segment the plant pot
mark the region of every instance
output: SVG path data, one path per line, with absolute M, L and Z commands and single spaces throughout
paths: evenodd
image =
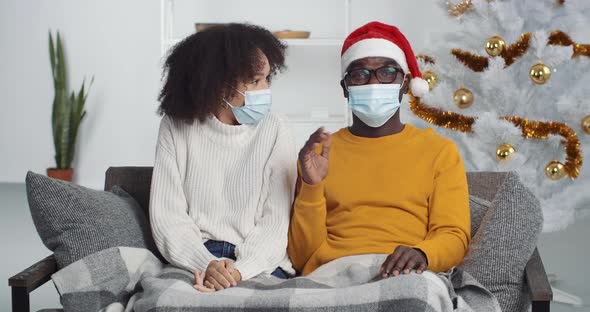
M 47 175 L 48 177 L 61 180 L 71 182 L 73 177 L 74 169 L 70 168 L 71 169 L 64 169 L 48 168 L 47 171 Z

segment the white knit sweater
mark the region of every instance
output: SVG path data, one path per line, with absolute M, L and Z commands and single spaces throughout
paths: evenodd
M 165 116 L 161 122 L 156 152 L 150 200 L 150 220 L 155 241 L 162 255 L 172 264 L 191 271 L 205 270 L 210 261 L 217 259 L 205 248 L 204 243 L 208 240 L 226 241 L 235 245 L 237 258 L 235 265 L 245 280 L 263 273 L 269 274 L 279 266 L 288 272 L 294 273 L 286 251 L 291 208 L 297 171 L 294 139 L 282 118 L 270 113 L 259 124 L 232 126 L 224 124 L 213 115 L 204 122 L 195 121 L 192 125 Z

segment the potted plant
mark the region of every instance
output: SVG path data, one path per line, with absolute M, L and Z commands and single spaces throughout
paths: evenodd
M 72 162 L 74 157 L 76 140 L 79 127 L 86 113 L 84 107 L 88 94 L 85 88 L 85 80 L 78 92 L 68 92 L 66 66 L 65 61 L 64 52 L 59 32 L 58 31 L 55 44 L 51 32 L 49 34 L 49 45 L 50 61 L 54 85 L 55 96 L 54 96 L 52 112 L 52 127 L 53 141 L 55 149 L 55 156 L 56 168 L 47 168 L 47 175 L 50 177 L 68 181 L 72 181 L 73 173 Z

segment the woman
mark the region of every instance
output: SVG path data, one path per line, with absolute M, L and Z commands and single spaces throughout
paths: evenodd
M 155 241 L 162 255 L 172 264 L 195 273 L 196 288 L 201 291 L 222 290 L 260 274 L 270 274 L 283 279 L 294 273 L 286 251 L 289 220 L 296 174 L 296 155 L 294 141 L 283 120 L 269 111 L 271 103 L 269 84 L 272 76 L 284 68 L 285 46 L 268 31 L 256 26 L 244 24 L 230 24 L 209 28 L 188 37 L 173 48 L 164 65 L 165 83 L 159 97 L 162 118 L 157 145 L 150 201 L 150 220 Z

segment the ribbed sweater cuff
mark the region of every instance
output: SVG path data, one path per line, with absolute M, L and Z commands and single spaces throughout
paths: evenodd
M 317 184 L 313 185 L 308 184 L 302 181 L 302 184 L 298 195 L 296 200 L 303 202 L 307 204 L 313 204 L 320 203 L 324 201 L 324 183 L 323 181 Z
M 247 280 L 254 277 L 258 275 L 262 272 L 258 265 L 257 265 L 256 261 L 243 260 L 239 260 L 235 262 L 235 267 L 240 273 L 243 281 Z
M 418 249 L 424 253 L 427 259 L 428 265 L 428 269 L 434 271 L 438 271 L 437 263 L 435 258 L 436 250 L 440 248 L 437 243 L 431 240 L 426 240 L 412 247 Z

